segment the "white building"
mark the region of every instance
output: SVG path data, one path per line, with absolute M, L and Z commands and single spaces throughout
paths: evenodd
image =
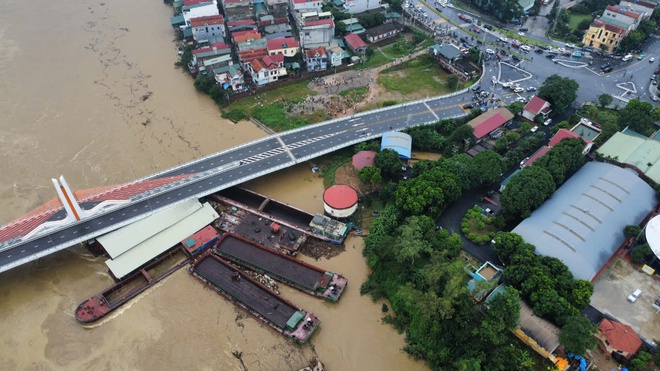
M 313 12 L 307 13 L 295 13 L 294 16 L 299 32 L 300 44 L 305 49 L 314 49 L 320 46 L 328 46 L 333 39 L 335 34 L 335 26 L 331 12 L 325 12 L 319 13 Z
M 296 12 L 321 12 L 323 3 L 321 0 L 290 0 L 289 6 L 291 11 Z
M 284 54 L 278 54 L 271 56 L 265 56 L 261 58 L 255 59 L 248 63 L 246 65 L 250 72 L 254 83 L 261 86 L 277 81 L 281 77 L 287 76 L 287 72 L 284 66 Z
M 345 0 L 344 4 L 344 8 L 346 12 L 353 14 L 361 13 L 367 11 L 381 8 L 380 0 Z
M 205 41 L 213 43 L 220 41 L 224 41 L 224 18 L 220 15 L 192 18 L 190 21 L 194 40 L 199 43 Z
M 217 0 L 212 0 L 214 1 L 210 1 L 182 7 L 182 14 L 187 26 L 191 28 L 191 19 L 196 18 L 212 16 L 219 15 L 219 12 L 217 4 Z

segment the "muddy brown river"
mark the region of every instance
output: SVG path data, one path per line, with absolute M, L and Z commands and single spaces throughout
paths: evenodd
M 131 2 L 127 0 L 66 2 L 5 0 L 0 15 L 0 108 L 0 193 L 0 224 L 7 223 L 56 195 L 49 178 L 64 175 L 75 190 L 125 182 L 266 135 L 250 123 L 233 124 L 221 118 L 218 109 L 208 98 L 195 92 L 190 78 L 172 66 L 177 58 L 169 22 L 172 10 L 160 1 Z M 337 304 L 327 303 L 281 285 L 284 296 L 321 317 L 322 326 L 307 345 L 297 346 L 203 286 L 181 270 L 107 318 L 87 328 L 77 324 L 72 313 L 77 304 L 111 284 L 102 258 L 94 258 L 79 245 L 0 275 L 0 370 L 46 369 L 51 370 L 292 370 L 303 367 L 317 355 L 330 370 L 422 370 L 427 368 L 402 352 L 403 337 L 381 322 L 381 305 L 359 295 L 359 287 L 368 273 L 361 255 L 361 239 L 348 239 L 345 252 L 332 259 L 309 262 L 349 277 L 349 287 Z M 249 183 L 250 188 L 311 212 L 322 212 L 322 181 L 311 173 L 305 164 Z

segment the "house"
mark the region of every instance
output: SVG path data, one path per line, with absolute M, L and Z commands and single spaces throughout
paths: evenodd
M 537 96 L 533 96 L 531 100 L 524 106 L 522 114 L 523 117 L 532 122 L 534 122 L 534 118 L 538 115 L 542 115 L 543 119 L 547 118 L 547 115 L 552 111 L 550 103 L 542 99 Z
M 266 38 L 293 37 L 292 28 L 287 17 L 278 18 L 268 15 L 260 18 L 257 24 L 259 28 L 266 36 Z
M 477 143 L 481 142 L 485 137 L 495 130 L 503 126 L 514 118 L 514 115 L 506 108 L 497 108 L 485 112 L 467 123 L 470 126 L 474 129 L 473 134 Z
M 242 43 L 247 41 L 254 40 L 258 40 L 262 38 L 262 36 L 258 31 L 254 30 L 247 30 L 245 31 L 240 31 L 232 32 L 231 35 L 234 44 Z
M 357 14 L 362 13 L 367 11 L 381 9 L 381 4 L 380 0 L 344 0 L 344 4 L 343 6 L 345 11 L 351 14 Z
M 610 52 L 615 50 L 621 41 L 626 35 L 626 30 L 622 27 L 603 22 L 599 20 L 595 20 L 590 26 L 583 38 L 582 43 L 588 46 Z
M 321 0 L 290 0 L 289 6 L 291 11 L 298 12 L 321 12 L 323 3 Z
M 521 7 L 524 13 L 527 14 L 527 13 L 534 5 L 535 1 L 533 0 L 518 0 L 518 3 Z
M 300 43 L 303 48 L 308 49 L 313 49 L 319 46 L 329 46 L 330 42 L 333 40 L 335 32 L 335 25 L 330 12 L 318 13 L 311 12 L 313 13 L 297 14 L 295 15 L 295 19 L 299 32 Z
M 621 357 L 629 359 L 635 354 L 642 345 L 642 341 L 630 326 L 604 318 L 599 325 L 599 331 L 595 336 L 598 338 L 601 349 L 607 354 L 609 354 L 616 358 Z
M 253 17 L 253 11 L 254 7 L 253 0 L 222 0 L 225 13 L 225 15 L 228 21 L 233 21 L 249 19 Z
M 286 57 L 294 57 L 299 50 L 300 46 L 298 42 L 292 37 L 286 38 L 277 38 L 269 40 L 267 42 L 268 55 L 282 54 Z
M 241 68 L 236 65 L 229 65 L 223 67 L 217 68 L 213 70 L 214 78 L 217 84 L 225 89 L 231 88 L 233 91 L 238 92 L 243 90 L 244 84 L 244 78 L 243 73 Z
M 608 5 L 604 11 L 601 17 L 600 21 L 608 22 L 602 18 L 615 20 L 621 23 L 628 25 L 627 29 L 630 31 L 637 29 L 643 17 L 639 13 L 616 6 Z
M 195 18 L 190 19 L 193 38 L 197 43 L 209 42 L 214 43 L 218 41 L 224 41 L 224 20 L 222 15 L 216 15 L 212 16 L 208 16 Z
M 233 65 L 232 57 L 230 53 L 222 55 L 212 58 L 206 59 L 202 62 L 203 66 L 200 66 L 199 70 L 203 74 L 208 75 L 212 74 L 214 69 L 225 66 Z
M 284 18 L 288 17 L 289 9 L 289 0 L 266 0 L 266 4 L 269 14 L 276 18 Z
M 444 44 L 442 45 L 436 44 L 428 48 L 430 54 L 434 57 L 439 57 L 444 60 L 451 64 L 457 60 L 462 54 L 461 50 L 456 46 L 452 44 Z
M 317 49 L 309 50 L 305 50 L 304 56 L 307 67 L 307 72 L 325 71 L 328 66 L 328 61 L 327 54 L 323 46 L 319 46 Z
M 243 19 L 245 20 L 240 20 L 227 22 L 227 28 L 229 33 L 240 31 L 254 30 L 255 32 L 258 28 L 258 27 L 255 21 L 250 19 Z
M 367 45 L 358 35 L 351 33 L 346 35 L 344 39 L 349 49 L 356 55 L 360 57 L 365 57 L 366 53 Z
M 643 20 L 648 19 L 652 14 L 657 4 L 646 1 L 641 0 L 635 1 L 624 1 L 619 2 L 618 7 L 628 10 L 633 11 L 640 14 Z
M 207 72 L 204 66 L 204 61 L 221 56 L 229 55 L 231 54 L 231 50 L 228 45 L 221 42 L 217 42 L 208 47 L 196 49 L 192 51 L 192 58 L 191 63 L 189 67 L 192 73 L 196 73 L 198 71 L 204 74 Z
M 184 5 L 182 8 L 182 13 L 187 27 L 191 27 L 191 19 L 196 18 L 219 15 L 219 12 L 216 0 L 202 2 L 190 5 Z
M 396 37 L 400 33 L 403 28 L 402 26 L 395 22 L 390 22 L 369 29 L 365 32 L 366 40 L 371 43 L 375 43 L 388 38 Z
M 345 57 L 346 53 L 342 48 L 337 45 L 334 45 L 326 49 L 327 52 L 329 56 L 330 62 L 330 66 L 335 67 L 341 66 L 342 62 Z
M 367 31 L 366 30 L 359 22 L 360 21 L 356 18 L 351 18 L 339 21 L 345 25 L 345 32 L 347 33 L 362 34 Z
M 257 40 L 252 40 L 237 44 L 236 47 L 236 53 L 238 54 L 239 58 L 243 64 L 251 62 L 252 60 L 260 58 L 268 55 L 267 46 L 267 39 L 259 39 Z
M 253 0 L 253 9 L 255 18 L 260 18 L 260 17 L 268 15 L 268 10 L 264 0 Z
M 582 152 L 583 155 L 586 155 L 591 149 L 594 143 L 587 139 L 582 137 L 578 134 L 569 130 L 565 129 L 560 129 L 551 139 L 548 145 L 552 147 L 556 146 L 560 141 L 566 138 L 581 138 L 585 142 L 585 146 Z
M 259 86 L 263 86 L 276 81 L 281 77 L 287 76 L 287 72 L 284 66 L 284 56 L 281 54 L 270 56 L 265 56 L 261 58 L 252 60 L 249 64 L 246 64 L 251 75 L 254 83 Z

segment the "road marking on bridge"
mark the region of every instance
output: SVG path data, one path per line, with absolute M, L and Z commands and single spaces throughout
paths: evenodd
M 276 137 L 278 141 L 282 146 L 287 153 L 288 155 L 294 163 L 296 162 L 296 158 L 288 147 L 283 141 L 279 135 Z
M 439 121 L 440 120 L 438 116 L 429 106 L 425 100 L 424 104 L 428 110 L 432 113 L 435 118 L 435 119 Z

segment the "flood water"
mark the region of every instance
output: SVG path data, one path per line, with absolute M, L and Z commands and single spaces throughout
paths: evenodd
M 207 97 L 196 93 L 189 77 L 172 67 L 176 57 L 169 21 L 171 9 L 159 1 L 131 2 L 127 0 L 66 2 L 4 0 L 0 17 L 0 155 L 5 160 L 0 163 L 0 224 L 6 223 L 56 195 L 48 178 L 64 175 L 75 190 L 125 182 L 265 135 L 247 122 L 235 125 L 221 118 L 217 108 Z M 236 355 L 240 354 L 247 370 L 289 370 L 301 368 L 316 355 L 332 370 L 421 370 L 426 368 L 400 351 L 405 340 L 390 327 L 381 323 L 381 305 L 359 295 L 359 287 L 369 273 L 361 255 L 361 239 L 348 239 L 345 252 L 331 259 L 311 263 L 348 276 L 350 284 L 338 304 L 326 303 L 286 287 L 280 287 L 287 298 L 318 315 L 323 323 L 308 345 L 297 346 L 196 281 L 183 269 L 97 324 L 86 328 L 76 323 L 72 312 L 81 301 L 112 284 L 102 258 L 93 258 L 79 245 L 0 275 L 0 370 L 38 369 L 244 370 Z M 322 212 L 322 180 L 313 175 L 306 164 L 249 183 L 250 188 L 311 212 Z

